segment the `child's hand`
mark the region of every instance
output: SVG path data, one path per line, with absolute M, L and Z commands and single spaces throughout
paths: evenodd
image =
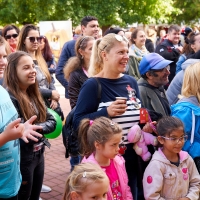
M 177 199 L 179 200 L 190 200 L 190 198 L 184 197 L 182 198 Z
M 15 120 L 9 124 L 8 125 L 6 128 L 3 133 L 2 133 L 5 138 L 6 143 L 7 142 L 11 140 L 15 140 L 23 136 L 24 126 L 23 124 L 20 124 L 21 119 L 19 118 Z
M 24 140 L 24 142 L 28 143 L 29 142 L 28 139 L 30 139 L 36 142 L 39 140 L 35 137 L 42 137 L 42 135 L 37 132 L 36 131 L 36 130 L 41 129 L 42 129 L 42 127 L 37 125 L 32 125 L 32 124 L 37 117 L 38 116 L 32 116 L 31 118 L 24 123 L 24 127 L 23 136 L 20 138 Z

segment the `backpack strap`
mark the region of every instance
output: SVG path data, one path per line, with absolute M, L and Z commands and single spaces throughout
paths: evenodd
M 101 99 L 101 94 L 102 88 L 101 84 L 98 78 L 96 77 L 93 78 L 97 81 L 98 87 L 98 91 L 97 98 L 99 104 Z

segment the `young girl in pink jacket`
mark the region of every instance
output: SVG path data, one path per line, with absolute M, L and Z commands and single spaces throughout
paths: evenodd
M 185 135 L 183 123 L 177 118 L 168 116 L 163 118 L 158 121 L 157 128 L 158 140 L 162 146 L 159 150 L 155 152 L 150 162 L 145 171 L 143 179 L 143 183 L 144 195 L 146 200 L 199 200 L 200 184 L 200 176 L 198 172 L 194 162 L 191 156 L 185 151 L 181 151 L 185 141 L 187 140 L 187 135 Z
M 101 166 L 101 167 L 106 173 L 110 181 L 110 185 L 109 190 L 107 196 L 107 200 L 133 200 L 133 198 L 128 185 L 128 179 L 125 168 L 125 162 L 122 156 L 118 155 L 119 149 L 123 150 L 123 145 L 119 148 L 120 143 L 122 138 L 122 130 L 117 123 L 115 123 L 109 119 L 105 117 L 101 117 L 94 120 L 84 119 L 81 122 L 79 128 L 79 133 L 78 135 L 81 142 L 81 149 L 84 157 L 82 162 L 90 162 L 95 163 Z

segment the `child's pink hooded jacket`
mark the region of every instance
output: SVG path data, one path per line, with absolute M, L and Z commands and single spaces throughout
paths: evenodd
M 123 157 L 119 155 L 113 159 L 114 163 L 119 179 L 121 189 L 122 193 L 122 196 L 124 200 L 133 200 L 132 193 L 131 195 L 130 187 L 128 185 L 128 179 L 125 167 L 125 162 Z M 82 163 L 90 162 L 93 163 L 98 164 L 94 157 L 94 154 L 92 154 L 87 158 L 83 157 Z M 107 200 L 114 200 L 112 194 L 111 188 L 110 187 L 107 196 Z
M 180 198 L 187 197 L 192 200 L 199 200 L 200 182 L 200 176 L 198 172 L 194 162 L 187 152 L 183 151 L 179 152 L 180 163 L 178 167 L 170 162 L 163 153 L 161 149 L 155 152 L 150 162 L 145 171 L 143 179 L 143 183 L 144 195 L 146 200 L 177 200 Z

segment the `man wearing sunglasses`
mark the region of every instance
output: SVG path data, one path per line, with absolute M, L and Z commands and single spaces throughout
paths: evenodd
M 141 77 L 138 81 L 138 83 L 142 105 L 149 110 L 160 114 L 163 116 L 170 115 L 170 109 L 168 101 L 165 94 L 164 85 L 165 85 L 169 82 L 168 77 L 170 73 L 169 69 L 170 71 L 169 65 L 174 61 L 167 60 L 163 58 L 163 57 L 156 53 L 151 53 L 146 55 L 145 55 L 141 61 L 139 66 L 139 70 L 141 75 Z
M 66 42 L 63 47 L 58 63 L 56 70 L 56 77 L 59 82 L 65 87 L 65 97 L 68 98 L 68 83 L 66 79 L 64 77 L 63 69 L 65 65 L 69 58 L 75 56 L 75 46 L 76 40 L 72 40 L 67 42 Z M 81 21 L 81 27 L 82 35 L 85 36 L 92 36 L 95 38 L 97 38 L 98 37 L 99 29 L 98 19 L 96 17 L 90 16 L 85 16 Z

